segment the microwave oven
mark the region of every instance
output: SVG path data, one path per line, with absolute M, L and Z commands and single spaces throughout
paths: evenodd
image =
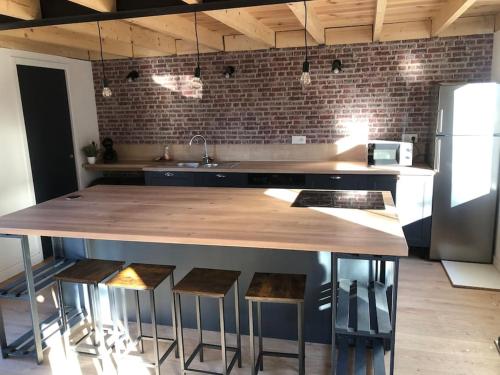
M 413 149 L 413 144 L 409 142 L 385 141 L 374 140 L 368 143 L 368 165 L 389 165 L 410 166 L 412 165 Z

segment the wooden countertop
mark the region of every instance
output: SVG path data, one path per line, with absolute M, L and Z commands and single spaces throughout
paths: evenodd
M 363 162 L 327 161 L 253 161 L 231 162 L 220 162 L 219 167 L 211 168 L 182 168 L 176 166 L 177 161 L 168 162 L 140 161 L 123 161 L 118 163 L 108 164 L 85 165 L 85 169 L 99 171 L 172 171 L 195 172 L 252 173 L 289 173 L 312 174 L 355 174 L 424 175 L 433 175 L 433 171 L 425 166 L 403 167 L 393 166 L 381 167 L 383 166 L 372 167 Z
M 290 206 L 300 190 L 179 187 L 129 186 L 110 186 L 100 185 L 80 191 L 81 198 L 72 200 L 62 197 L 4 216 L 0 218 L 0 233 L 6 234 L 27 235 L 147 242 L 225 246 L 308 251 L 319 251 L 396 256 L 407 256 L 407 246 L 390 192 L 383 192 L 386 210 L 368 210 L 325 208 L 299 208 Z

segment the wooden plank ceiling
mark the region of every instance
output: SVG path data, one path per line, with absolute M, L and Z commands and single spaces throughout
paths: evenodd
M 344 44 L 490 33 L 500 28 L 500 0 L 309 0 L 308 4 L 308 35 L 310 44 Z M 236 9 L 206 11 L 198 14 L 198 31 L 201 52 L 234 51 L 303 46 L 304 6 L 301 2 Z M 195 42 L 194 13 L 182 14 L 100 22 L 105 59 L 190 54 L 196 51 Z M 91 60 L 99 59 L 99 40 L 97 23 L 84 23 L 0 31 L 0 47 L 18 49 Z M 36 20 L 49 12 L 61 15 L 68 11 L 76 12 L 114 12 L 121 1 L 132 3 L 136 0 L 0 0 L 0 23 L 15 20 Z M 203 0 L 181 0 L 187 3 L 192 4 Z

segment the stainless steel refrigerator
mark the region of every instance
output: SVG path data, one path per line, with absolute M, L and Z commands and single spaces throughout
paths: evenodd
M 496 224 L 497 193 L 500 151 L 500 85 L 493 83 L 476 83 L 457 85 L 440 85 L 439 90 L 439 98 L 434 148 L 434 166 L 435 170 L 430 258 L 437 259 L 484 263 L 492 263 Z

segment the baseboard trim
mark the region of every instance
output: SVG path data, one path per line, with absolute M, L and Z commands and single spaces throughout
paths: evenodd
M 493 258 L 493 262 L 494 266 L 499 270 L 500 273 L 500 255 L 494 255 Z

